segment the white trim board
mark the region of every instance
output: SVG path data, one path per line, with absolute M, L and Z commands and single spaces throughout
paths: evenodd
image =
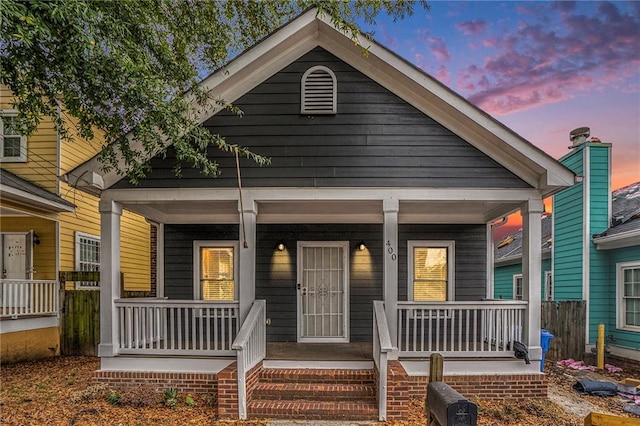
M 225 358 L 204 358 L 182 357 L 171 357 L 118 356 L 114 357 L 100 357 L 101 362 L 100 371 L 127 371 L 150 372 L 173 372 L 196 373 L 218 373 L 228 366 L 235 362 L 235 357 Z
M 539 189 L 547 196 L 574 183 L 574 174 L 551 157 L 433 78 L 384 47 L 360 36 L 357 45 L 330 22 L 330 18 L 314 9 L 310 9 L 266 38 L 260 43 L 243 53 L 220 70 L 206 78 L 201 84 L 204 89 L 229 102 L 234 102 L 240 97 L 316 46 L 320 46 L 371 78 L 421 111 L 428 112 L 430 116 L 531 185 Z M 94 157 L 68 174 L 73 177 L 100 170 L 98 159 Z M 103 175 L 104 189 L 109 188 L 122 178 L 114 171 Z M 211 112 L 198 118 L 203 122 L 221 109 L 213 105 L 202 109 Z M 369 54 L 363 55 L 360 46 L 366 46 Z M 95 188 L 82 187 L 82 189 L 95 192 Z M 132 141 L 132 145 L 141 145 L 136 141 Z

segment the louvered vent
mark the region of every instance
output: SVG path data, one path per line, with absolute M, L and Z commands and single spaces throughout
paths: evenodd
M 302 78 L 301 87 L 301 114 L 336 114 L 337 108 L 337 84 L 335 75 L 331 70 L 323 66 L 314 66 L 305 72 Z

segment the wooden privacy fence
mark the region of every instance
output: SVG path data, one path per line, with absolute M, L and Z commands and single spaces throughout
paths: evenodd
M 84 290 L 68 290 L 64 292 L 62 303 L 60 331 L 61 347 L 61 355 L 97 355 L 97 349 L 100 339 L 100 291 Z
M 550 342 L 549 350 L 546 355 L 547 358 L 554 360 L 559 360 L 571 358 L 582 361 L 585 351 L 586 301 L 564 301 L 558 302 L 552 301 L 542 302 L 541 317 L 541 327 L 545 329 L 555 336 Z
M 61 355 L 97 355 L 97 350 L 100 340 L 100 291 L 90 290 L 67 290 L 62 294 L 60 324 Z M 151 293 L 138 291 L 122 291 L 123 298 L 138 297 L 151 297 Z

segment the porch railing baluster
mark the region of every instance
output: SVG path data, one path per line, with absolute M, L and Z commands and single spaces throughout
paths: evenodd
M 427 357 L 434 352 L 439 352 L 444 356 L 475 357 L 512 356 L 514 351 L 508 349 L 511 341 L 522 339 L 523 320 L 528 305 L 526 301 L 493 301 L 473 302 L 398 302 L 398 349 L 400 357 Z
M 193 355 L 204 355 L 223 356 L 235 354 L 231 347 L 232 340 L 237 334 L 233 327 L 237 322 L 237 302 L 176 301 L 159 298 L 129 298 L 115 300 L 116 311 L 115 315 L 119 323 L 116 329 L 119 335 L 116 341 L 120 342 L 118 354 Z M 227 316 L 220 317 L 214 314 L 223 311 L 229 312 Z M 218 328 L 229 331 L 224 334 L 215 334 Z

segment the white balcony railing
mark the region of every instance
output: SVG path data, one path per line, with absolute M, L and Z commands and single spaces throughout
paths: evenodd
M 26 280 L 4 279 L 0 281 L 0 317 L 16 319 L 23 317 L 38 316 L 54 316 L 58 314 L 59 306 L 58 302 L 59 298 L 59 282 L 47 280 Z
M 118 336 L 118 354 L 179 355 L 211 355 L 216 356 L 235 355 L 232 344 L 239 330 L 239 306 L 237 302 L 215 302 L 172 300 L 149 298 L 116 299 L 115 303 L 118 326 L 117 330 Z
M 522 341 L 524 322 L 526 318 L 527 301 L 502 301 L 463 302 L 430 302 L 426 303 L 408 302 L 398 302 L 398 348 L 400 357 L 425 357 L 436 351 L 444 356 L 469 357 L 513 356 L 512 341 Z
M 238 398 L 239 418 L 242 420 L 247 418 L 247 403 L 246 374 L 261 361 L 266 357 L 266 301 L 262 300 L 254 301 L 251 309 L 244 322 L 232 347 L 237 353 L 238 391 Z
M 378 370 L 378 394 L 379 416 L 379 421 L 386 421 L 387 413 L 387 370 L 388 372 L 387 364 L 389 353 L 394 350 L 392 345 L 384 307 L 384 302 L 380 301 L 373 301 L 373 356 L 374 362 Z

